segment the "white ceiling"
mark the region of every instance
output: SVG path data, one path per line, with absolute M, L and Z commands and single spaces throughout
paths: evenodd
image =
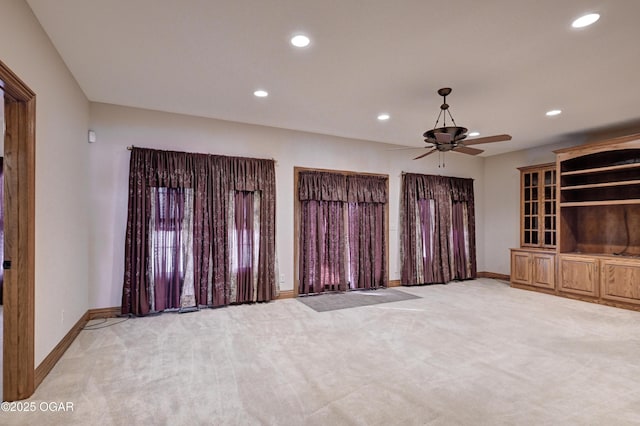
M 447 100 L 457 124 L 480 132 L 484 136 L 509 132 L 514 140 L 480 146 L 490 155 L 582 137 L 582 133 L 623 126 L 640 128 L 640 0 L 395 0 L 26 0 L 88 98 L 94 101 L 404 145 L 423 146 L 421 134 L 434 125 L 442 99 L 435 92 L 443 86 L 454 88 Z M 570 27 L 572 19 L 592 10 L 602 14 L 600 21 L 587 29 L 575 30 Z M 311 46 L 300 50 L 289 45 L 289 38 L 300 31 L 312 38 Z M 565 111 L 560 117 L 546 118 L 545 112 L 556 107 Z M 252 93 L 260 87 L 271 94 L 265 99 L 255 98 Z M 377 114 L 388 111 L 392 119 L 378 123 Z

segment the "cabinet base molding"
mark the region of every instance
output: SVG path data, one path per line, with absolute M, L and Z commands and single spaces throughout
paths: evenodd
M 617 302 L 584 296 L 580 296 L 580 295 L 562 292 L 558 292 L 558 296 L 576 300 L 598 304 L 606 306 L 624 309 L 636 311 L 640 311 L 640 306 L 632 304 L 621 302 Z
M 549 289 L 530 285 L 522 284 L 511 282 L 510 285 L 513 288 L 532 291 L 551 295 L 557 295 L 556 291 L 552 289 Z
M 510 275 L 508 275 L 497 273 L 484 271 L 480 271 L 478 272 L 477 273 L 477 278 L 486 278 L 497 279 L 506 281 L 510 281 Z
M 513 288 L 541 293 L 553 296 L 558 296 L 579 301 L 593 303 L 616 308 L 636 311 L 640 313 L 640 305 L 637 305 L 620 302 L 616 302 L 589 297 L 547 289 L 515 283 L 511 282 L 511 287 Z

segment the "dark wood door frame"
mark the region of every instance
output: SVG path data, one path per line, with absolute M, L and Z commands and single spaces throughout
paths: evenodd
M 5 236 L 4 253 L 5 264 L 3 294 L 4 309 L 3 348 L 3 400 L 8 401 L 23 399 L 32 395 L 34 391 L 34 304 L 35 248 L 35 94 L 0 60 L 0 87 L 4 94 L 6 129 L 4 147 L 4 182 Z

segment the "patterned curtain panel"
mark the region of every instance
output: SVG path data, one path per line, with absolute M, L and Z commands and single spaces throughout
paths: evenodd
M 192 205 L 193 195 L 190 188 L 180 188 L 152 187 L 150 201 L 151 212 L 150 216 L 148 241 L 150 258 L 149 263 L 149 298 L 151 311 L 161 311 L 167 309 L 185 308 L 195 306 L 194 290 L 192 236 L 193 232 L 193 212 Z
M 348 252 L 349 258 L 348 265 L 349 287 L 353 289 L 368 289 L 386 287 L 388 283 L 386 248 L 386 236 L 385 227 L 386 223 L 385 208 L 388 197 L 388 181 L 386 177 L 363 175 L 348 175 L 347 180 L 347 190 L 348 206 L 347 210 L 348 222 Z
M 298 194 L 301 203 L 299 277 L 300 286 L 298 290 L 300 294 L 318 293 L 328 290 L 365 289 L 383 287 L 387 285 L 386 235 L 386 205 L 388 197 L 388 178 L 379 176 L 359 175 L 347 175 L 338 173 L 311 171 L 299 172 L 298 181 Z
M 400 218 L 401 222 L 401 242 L 400 246 L 402 266 L 401 281 L 402 285 L 413 285 L 448 282 L 454 279 L 470 279 L 476 277 L 475 219 L 474 208 L 473 180 L 459 178 L 407 173 L 403 175 Z
M 299 294 L 319 293 L 325 291 L 346 291 L 345 256 L 344 202 L 337 201 L 305 200 L 301 202 L 300 259 L 300 277 Z
M 130 161 L 128 218 L 125 242 L 125 270 L 123 284 L 122 313 L 140 315 L 176 307 L 183 308 L 195 306 L 221 306 L 236 302 L 273 300 L 276 292 L 275 261 L 275 167 L 274 160 L 266 160 L 133 148 Z M 234 229 L 242 244 L 250 234 L 254 240 L 251 244 L 253 265 L 250 271 L 252 280 L 248 287 L 232 288 L 232 275 L 237 277 L 230 261 L 232 251 L 244 255 L 246 251 L 230 244 L 230 231 Z M 230 207 L 242 213 L 242 218 L 229 217 Z M 160 214 L 157 209 L 168 207 L 171 211 Z M 240 194 L 237 200 L 229 193 Z M 257 204 L 255 195 L 256 191 L 260 194 Z M 247 214 L 257 206 L 258 211 Z
M 232 191 L 230 195 L 229 206 L 229 221 L 232 225 L 229 230 L 230 254 L 230 303 L 255 302 L 257 298 L 258 280 L 258 263 L 260 247 L 260 192 Z
M 349 282 L 350 289 L 370 289 L 382 287 L 386 287 L 388 282 L 386 255 L 386 241 L 384 203 L 348 203 L 348 226 Z
M 298 180 L 299 201 L 313 200 L 320 201 L 338 201 L 343 202 L 347 201 L 347 183 L 345 175 L 336 173 L 313 171 L 304 171 L 299 173 Z
M 4 195 L 4 178 L 3 157 L 0 157 L 0 265 L 4 260 Z M 4 278 L 3 275 L 4 269 L 0 267 L 0 305 L 4 304 L 3 303 L 3 282 Z M 0 97 L 0 106 L 4 104 L 1 101 L 1 95 Z M 0 113 L 3 111 L 0 107 Z

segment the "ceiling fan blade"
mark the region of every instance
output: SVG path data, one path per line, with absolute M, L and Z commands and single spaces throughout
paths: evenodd
M 461 145 L 453 149 L 453 151 L 471 155 L 477 155 L 483 153 L 484 151 L 479 149 L 473 148 L 471 148 L 464 146 Z
M 420 159 L 429 155 L 437 151 L 435 148 L 430 151 L 428 151 L 425 153 L 419 156 L 414 158 L 414 160 Z
M 416 146 L 412 147 L 404 146 L 405 147 L 391 148 L 384 150 L 387 151 L 392 151 L 405 150 L 420 149 L 424 149 L 424 146 Z
M 472 145 L 495 142 L 508 141 L 512 139 L 511 135 L 505 134 L 501 134 L 503 135 L 498 135 L 478 138 L 470 139 L 465 140 L 464 144 L 468 146 Z

